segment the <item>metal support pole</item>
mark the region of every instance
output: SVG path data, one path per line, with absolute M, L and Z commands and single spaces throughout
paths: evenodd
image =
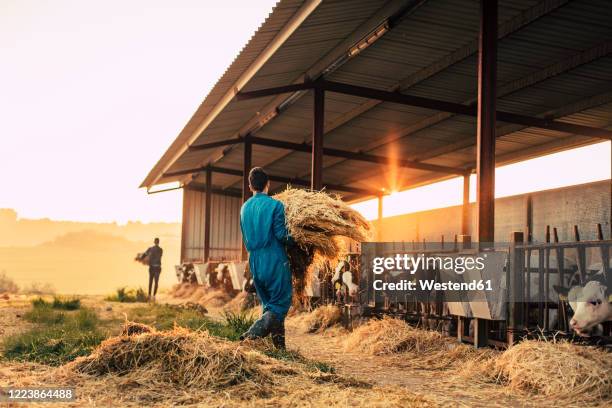
M 469 230 L 470 228 L 470 216 L 469 218 L 470 212 L 469 200 L 470 192 L 470 176 L 471 175 L 467 174 L 463 176 L 463 195 L 462 214 L 461 235 L 467 235 L 471 232 Z
M 252 145 L 247 135 L 243 146 L 244 150 L 243 165 L 243 170 L 242 175 L 243 179 L 242 192 L 242 203 L 246 202 L 250 198 L 251 194 L 249 187 L 249 182 L 248 177 L 251 169 L 252 163 Z M 248 254 L 243 241 L 242 250 L 242 260 L 245 261 L 248 259 Z
M 383 194 L 379 194 L 381 195 L 378 195 L 377 220 L 377 239 L 380 243 L 382 240 L 382 230 L 383 208 L 383 198 L 384 198 Z
M 509 303 L 508 312 L 507 342 L 509 346 L 517 342 L 524 327 L 525 317 L 523 304 L 524 298 L 524 280 L 525 252 L 523 248 L 516 247 L 523 244 L 524 236 L 522 232 L 512 232 L 510 236 L 510 252 L 509 257 L 510 263 L 506 277 L 507 294 Z
M 323 187 L 322 175 L 323 165 L 323 147 L 324 125 L 324 112 L 325 92 L 322 88 L 316 87 L 314 90 L 314 100 L 313 131 L 312 154 L 311 183 L 311 189 L 316 190 L 321 190 Z
M 247 139 L 244 144 L 243 161 L 243 167 L 242 176 L 243 180 L 242 187 L 242 203 L 246 202 L 250 197 L 251 193 L 249 189 L 249 182 L 248 177 L 251 169 L 252 163 L 252 146 L 251 142 Z
M 187 189 L 183 189 L 182 215 L 181 228 L 181 236 L 180 259 L 181 265 L 186 259 L 186 250 L 185 245 L 187 241 L 186 234 L 187 234 L 186 221 L 188 218 L 187 212 L 188 208 L 187 207 L 189 202 L 188 199 L 188 194 L 189 194 Z
M 205 200 L 205 204 L 204 237 L 204 261 L 207 262 L 210 260 L 210 242 L 211 220 L 212 191 L 213 188 L 212 183 L 212 172 L 209 167 L 206 171 L 206 183 Z
M 492 243 L 494 239 L 494 234 L 495 150 L 496 106 L 496 70 L 497 48 L 497 12 L 498 4 L 497 0 L 480 0 L 480 23 L 478 65 L 478 102 L 477 125 L 477 227 L 478 241 L 482 243 Z

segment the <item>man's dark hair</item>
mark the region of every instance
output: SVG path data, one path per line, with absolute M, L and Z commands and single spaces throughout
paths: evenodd
M 263 191 L 267 184 L 269 179 L 267 173 L 260 167 L 255 167 L 250 170 L 249 175 L 249 184 L 253 190 L 259 192 Z
M 159 238 L 156 237 L 154 240 L 155 245 L 156 244 L 159 244 Z

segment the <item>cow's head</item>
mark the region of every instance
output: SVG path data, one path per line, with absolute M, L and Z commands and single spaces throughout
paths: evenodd
M 570 321 L 570 327 L 579 335 L 585 337 L 591 336 L 599 327 L 602 322 L 612 319 L 612 306 L 609 302 L 606 293 L 606 287 L 600 281 L 589 281 L 583 286 L 574 286 L 568 291 L 561 288 L 560 293 L 566 292 L 568 301 L 574 313 Z

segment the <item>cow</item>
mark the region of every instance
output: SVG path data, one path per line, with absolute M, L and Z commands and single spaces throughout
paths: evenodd
M 579 336 L 584 337 L 599 336 L 603 334 L 603 328 L 602 323 L 612 320 L 612 305 L 609 301 L 609 292 L 604 284 L 598 280 L 590 280 L 583 286 L 574 286 L 569 289 L 560 287 L 556 288 L 561 294 L 566 295 L 571 308 L 574 313 L 570 321 L 570 326 Z

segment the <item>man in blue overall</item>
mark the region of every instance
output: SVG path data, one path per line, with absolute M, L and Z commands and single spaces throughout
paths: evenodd
M 244 203 L 241 210 L 240 221 L 243 240 L 249 255 L 249 265 L 256 291 L 263 307 L 263 314 L 240 339 L 253 339 L 271 335 L 274 347 L 285 349 L 285 332 L 284 321 L 292 301 L 292 278 L 285 246 L 291 239 L 288 233 L 285 222 L 285 212 L 283 204 L 267 195 L 269 184 L 268 176 L 262 168 L 256 167 L 249 172 L 249 187 L 254 195 Z

